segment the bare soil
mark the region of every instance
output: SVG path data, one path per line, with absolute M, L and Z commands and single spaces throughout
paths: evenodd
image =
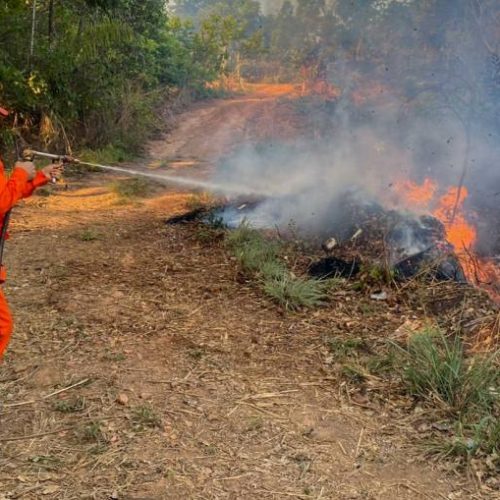
M 165 219 L 188 209 L 193 194 L 159 186 L 146 200 L 122 202 L 109 186 L 117 178 L 94 172 L 52 189 L 50 196 L 37 196 L 16 208 L 7 254 L 9 277 L 5 290 L 16 318 L 16 331 L 0 371 L 0 499 L 289 499 L 437 499 L 499 498 L 465 474 L 452 472 L 443 464 L 425 461 L 415 443 L 418 416 L 368 392 L 360 397 L 331 368 L 332 360 L 322 340 L 325 335 L 391 335 L 410 318 L 384 304 L 374 306 L 383 320 L 351 314 L 357 298 L 341 293 L 331 305 L 313 312 L 284 313 L 238 274 L 237 266 L 221 245 L 201 243 L 196 228 L 165 225 Z M 219 157 L 249 138 L 286 135 L 296 125 L 281 112 L 280 92 L 262 92 L 195 105 L 179 117 L 179 127 L 168 137 L 150 144 L 150 157 L 138 167 L 203 175 Z

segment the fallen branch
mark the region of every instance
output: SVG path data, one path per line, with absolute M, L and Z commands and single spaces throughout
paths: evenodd
M 71 427 L 61 428 L 53 431 L 49 431 L 47 432 L 29 435 L 7 438 L 2 438 L 1 437 L 0 442 L 8 442 L 25 440 L 34 439 L 46 436 L 68 431 L 73 429 L 77 426 L 73 426 Z
M 8 408 L 12 408 L 19 407 L 36 403 L 50 398 L 54 396 L 70 390 L 85 384 L 91 380 L 88 378 L 86 378 L 72 385 L 56 391 L 46 395 L 39 399 L 26 401 L 17 403 L 7 404 L 3 405 L 3 407 Z

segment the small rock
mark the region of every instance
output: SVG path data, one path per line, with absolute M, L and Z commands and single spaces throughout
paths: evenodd
M 128 403 L 129 399 L 127 395 L 125 394 L 119 394 L 116 399 L 116 402 L 121 405 L 126 406 Z
M 371 294 L 371 299 L 379 301 L 384 301 L 388 299 L 388 295 L 387 292 L 383 291 L 379 292 Z
M 331 237 L 323 243 L 322 247 L 325 252 L 329 252 L 333 250 L 338 244 L 337 240 L 333 237 Z

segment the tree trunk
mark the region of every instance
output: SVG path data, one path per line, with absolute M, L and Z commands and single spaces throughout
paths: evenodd
M 48 19 L 48 41 L 49 47 L 51 46 L 53 38 L 54 22 L 54 0 L 50 0 L 49 2 Z
M 36 25 L 36 9 L 37 7 L 36 0 L 32 0 L 32 17 L 31 36 L 30 41 L 29 64 L 29 68 L 31 71 L 32 66 L 32 62 L 34 54 L 35 39 Z

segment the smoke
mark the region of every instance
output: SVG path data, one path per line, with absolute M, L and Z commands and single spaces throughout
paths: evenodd
M 284 2 L 284 0 L 258 0 L 261 5 L 261 10 L 264 15 L 276 14 L 279 11 L 282 6 Z
M 364 22 L 358 22 L 354 11 L 349 23 L 344 18 L 337 29 L 343 30 L 342 43 L 333 50 L 326 37 L 316 36 L 317 44 L 312 51 L 315 78 L 340 89 L 340 97 L 306 97 L 290 100 L 288 104 L 305 124 L 294 137 L 279 142 L 269 137 L 270 145 L 248 144 L 221 165 L 216 174 L 216 182 L 240 183 L 253 191 L 266 190 L 276 195 L 259 206 L 258 220 L 269 218 L 277 225 L 295 224 L 305 230 L 323 233 L 335 227 L 334 221 L 342 217 L 342 199 L 346 192 L 356 192 L 358 198 L 370 203 L 391 201 L 394 182 L 409 178 L 419 182 L 430 176 L 444 188 L 464 182 L 470 194 L 467 207 L 472 218 L 477 216 L 481 248 L 490 252 L 499 247 L 498 220 L 500 201 L 500 61 L 485 39 L 491 32 L 477 24 L 475 13 L 470 11 L 470 2 L 432 1 L 425 8 L 410 0 L 403 2 L 388 0 L 384 2 L 363 2 L 372 5 L 371 10 L 363 6 Z M 275 7 L 278 2 L 263 2 L 265 8 Z M 489 8 L 499 10 L 493 2 L 484 2 Z

